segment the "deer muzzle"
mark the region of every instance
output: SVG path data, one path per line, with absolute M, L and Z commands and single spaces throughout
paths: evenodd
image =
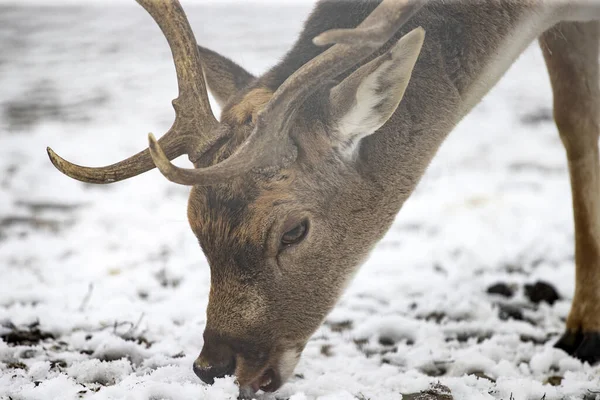
M 230 339 L 207 329 L 204 334 L 205 342 L 200 354 L 193 364 L 194 373 L 204 382 L 212 385 L 216 379 L 228 376 L 234 376 L 242 392 L 252 394 L 260 390 L 267 392 L 276 391 L 291 374 L 297 361 L 298 351 L 277 351 L 275 346 L 269 349 L 240 340 Z M 290 365 L 290 353 L 294 354 L 293 365 Z

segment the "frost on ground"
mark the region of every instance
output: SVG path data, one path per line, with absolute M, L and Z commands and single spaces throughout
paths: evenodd
M 0 340 L 0 399 L 235 399 L 239 393 L 231 377 L 206 387 L 192 372 L 191 365 L 201 348 L 209 286 L 209 268 L 186 222 L 187 188 L 171 184 L 155 171 L 117 185 L 93 186 L 66 179 L 51 166 L 44 151 L 47 144 L 72 161 L 90 165 L 110 164 L 146 147 L 146 132 L 164 133 L 174 117 L 169 101 L 176 96 L 175 76 L 167 46 L 154 23 L 138 6 L 119 5 L 36 8 L 3 5 L 0 9 Z M 573 291 L 573 235 L 568 177 L 562 146 L 550 117 L 551 93 L 539 50 L 532 45 L 498 85 L 449 138 L 387 236 L 379 244 L 331 315 L 310 341 L 291 381 L 275 394 L 258 396 L 269 399 L 400 399 L 435 398 L 474 399 L 600 399 L 600 368 L 582 363 L 551 347 L 563 329 Z M 281 6 L 241 3 L 237 6 L 189 6 L 189 16 L 201 43 L 228 55 L 257 74 L 273 63 L 288 49 L 309 9 L 309 5 Z

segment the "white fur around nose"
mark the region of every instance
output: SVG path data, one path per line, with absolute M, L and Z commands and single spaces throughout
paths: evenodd
M 279 363 L 279 373 L 281 377 L 282 381 L 286 381 L 292 374 L 300 358 L 300 354 L 297 350 L 293 349 L 284 351 L 280 358 Z

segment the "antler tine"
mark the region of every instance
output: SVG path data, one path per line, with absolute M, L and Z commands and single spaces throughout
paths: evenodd
M 176 115 L 174 123 L 168 131 L 158 142 L 165 150 L 165 156 L 171 160 L 183 154 L 200 151 L 214 142 L 214 128 L 218 123 L 211 109 L 206 89 L 200 57 L 195 38 L 185 14 L 178 0 L 136 0 L 151 16 L 159 26 L 170 46 L 176 70 L 179 93 L 177 98 L 172 102 Z M 148 149 L 117 163 L 104 167 L 93 168 L 76 165 L 65 160 L 48 148 L 48 154 L 55 167 L 70 177 L 84 182 L 104 184 L 120 181 L 140 174 L 156 167 Z
M 379 47 L 383 45 L 403 25 L 421 8 L 426 0 L 384 0 L 377 9 L 372 12 L 363 22 L 359 27 L 352 29 L 334 29 L 323 33 L 313 39 L 313 43 L 319 46 L 323 46 L 336 43 L 356 46 L 368 44 Z
M 291 157 L 295 157 L 295 148 L 289 136 L 287 126 L 302 103 L 319 87 L 329 80 L 341 74 L 353 66 L 363 61 L 391 39 L 398 29 L 423 5 L 426 0 L 384 0 L 356 29 L 332 30 L 322 34 L 314 41 L 319 45 L 340 41 L 304 65 L 291 76 L 279 87 L 266 107 L 259 113 L 254 131 L 243 146 L 234 154 L 219 164 L 203 169 L 186 169 L 177 167 L 170 163 L 156 142 L 150 137 L 151 153 L 161 172 L 171 181 L 186 185 L 210 185 L 226 177 L 230 178 L 250 169 L 270 165 L 278 160 L 288 162 Z
M 269 104 L 263 111 L 265 115 L 264 121 L 271 125 L 275 132 L 287 132 L 285 126 L 302 103 L 318 88 L 331 79 L 339 75 L 363 61 L 391 39 L 394 35 L 424 4 L 428 0 L 383 0 L 362 23 L 355 28 L 349 29 L 335 29 L 325 32 L 314 38 L 313 42 L 318 45 L 336 44 L 331 47 L 304 65 L 285 81 L 274 94 Z M 279 124 L 273 124 L 274 120 L 278 120 Z
M 120 162 L 104 167 L 87 167 L 78 165 L 70 162 L 57 155 L 50 147 L 47 147 L 47 153 L 53 165 L 62 173 L 72 178 L 86 183 L 103 184 L 113 183 L 127 179 L 156 168 L 148 148 Z M 171 160 L 185 153 L 191 140 L 195 139 L 195 137 L 184 136 L 176 137 L 167 137 L 168 134 L 159 139 L 166 152 L 166 157 Z
M 170 46 L 177 74 L 179 93 L 179 97 L 172 102 L 177 114 L 176 118 L 190 120 L 196 130 L 201 132 L 206 127 L 211 127 L 218 124 L 210 106 L 199 53 L 195 37 L 184 12 L 178 0 L 136 0 L 152 17 L 160 27 Z

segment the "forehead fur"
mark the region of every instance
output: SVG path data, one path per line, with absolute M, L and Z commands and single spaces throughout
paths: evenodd
M 257 179 L 237 179 L 229 184 L 206 187 L 194 187 L 190 196 L 188 211 L 188 217 L 190 224 L 211 264 L 216 265 L 228 264 L 232 261 L 239 267 L 248 267 L 259 260 L 264 252 L 264 247 L 269 229 L 275 218 L 274 212 L 279 204 L 292 202 L 289 187 L 292 183 L 292 176 L 284 174 L 273 181 L 264 181 Z
M 220 119 L 223 125 L 227 127 L 228 133 L 223 135 L 213 146 L 204 153 L 196 163 L 196 167 L 203 168 L 219 163 L 230 156 L 249 136 L 252 132 L 254 122 L 257 114 L 269 101 L 273 95 L 273 91 L 265 87 L 255 87 L 239 94 L 227 105 L 223 108 Z
M 316 152 L 308 146 L 302 150 L 302 161 L 282 170 L 264 176 L 250 171 L 242 176 L 222 184 L 205 187 L 194 187 L 190 196 L 188 211 L 189 222 L 211 264 L 220 264 L 231 262 L 236 252 L 249 258 L 252 252 L 262 252 L 260 248 L 251 249 L 247 246 L 263 246 L 269 229 L 275 218 L 284 216 L 277 214 L 279 209 L 292 210 L 298 186 L 303 180 L 299 171 L 309 169 L 311 154 Z M 203 158 L 201 167 L 215 164 L 229 157 L 247 138 L 252 132 L 254 125 L 251 119 L 266 105 L 273 95 L 273 91 L 264 87 L 255 87 L 239 94 L 233 101 L 222 110 L 221 122 L 230 130 L 229 134 L 216 144 Z M 306 102 L 298 113 L 297 123 L 293 128 L 305 138 L 317 135 L 317 125 L 323 120 L 322 115 L 326 109 L 318 98 Z
M 246 184 L 222 185 L 204 187 L 194 187 L 191 194 L 188 211 L 189 222 L 204 249 L 222 246 L 232 246 L 239 242 L 248 228 L 248 213 L 251 204 L 256 198 L 258 194 L 257 188 Z
M 194 187 L 191 194 L 188 215 L 192 228 L 199 238 L 203 247 L 220 245 L 216 242 L 233 241 L 248 234 L 247 221 L 250 209 L 263 190 L 258 186 L 260 182 L 251 178 L 237 178 L 228 183 L 206 187 Z M 223 109 L 220 121 L 229 127 L 230 133 L 205 154 L 201 163 L 201 167 L 217 164 L 228 157 L 245 141 L 252 131 L 252 122 L 256 115 L 268 102 L 274 93 L 266 87 L 256 87 L 240 93 Z
M 255 122 L 258 113 L 270 100 L 273 95 L 273 91 L 271 89 L 264 87 L 258 87 L 253 89 L 242 95 L 241 99 L 235 99 L 231 105 L 223 110 L 222 119 L 223 120 L 230 123 L 243 124 L 251 122 Z

